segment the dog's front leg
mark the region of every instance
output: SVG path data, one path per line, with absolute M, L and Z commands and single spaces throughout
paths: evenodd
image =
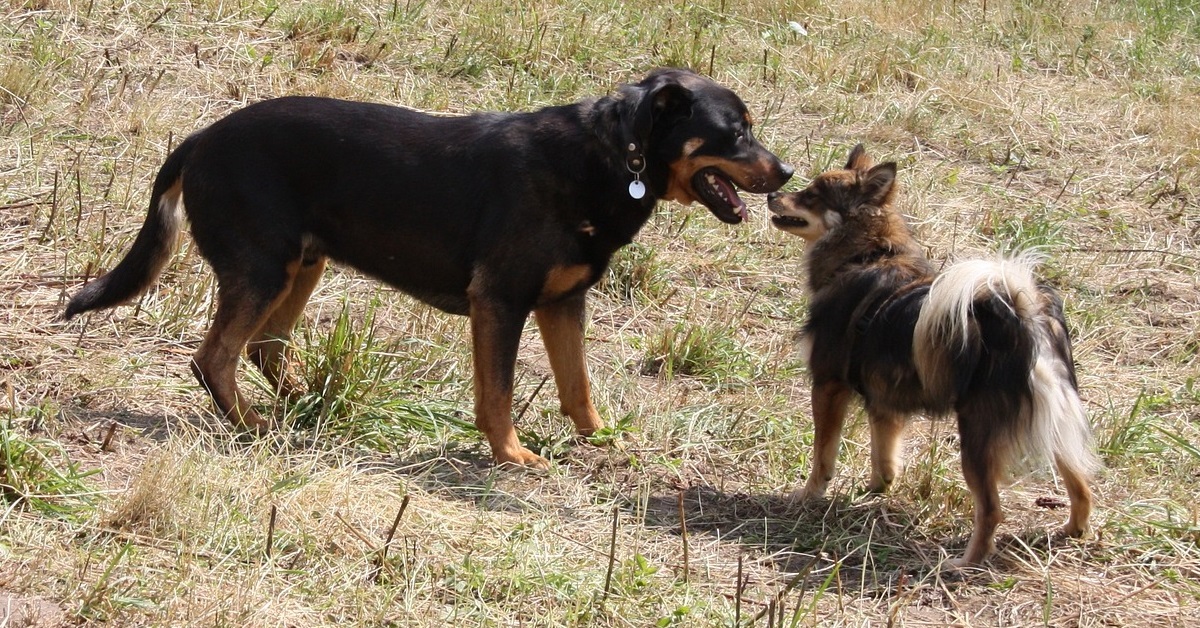
M 882 493 L 887 491 L 899 474 L 901 465 L 899 454 L 907 421 L 905 416 L 877 409 L 868 409 L 871 438 L 871 453 L 872 471 L 871 480 L 866 489 L 871 493 Z
M 572 419 L 579 434 L 588 437 L 603 427 L 603 423 L 590 398 L 590 386 L 585 362 L 584 341 L 585 296 L 581 294 L 563 301 L 541 306 L 535 310 L 535 316 L 549 359 L 558 391 L 562 411 Z
M 832 381 L 813 385 L 812 401 L 814 424 L 814 446 L 812 470 L 803 489 L 793 493 L 792 499 L 798 501 L 813 499 L 823 497 L 833 476 L 846 412 L 851 393 L 850 389 L 840 382 Z
M 488 439 L 494 459 L 499 463 L 510 463 L 529 467 L 548 468 L 549 462 L 520 444 L 511 416 L 515 362 L 522 326 L 529 311 L 516 311 L 512 308 L 489 299 L 472 297 L 470 307 L 474 365 L 475 423 Z

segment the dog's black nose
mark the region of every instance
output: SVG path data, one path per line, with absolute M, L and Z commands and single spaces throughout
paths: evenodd
M 785 181 L 791 178 L 794 173 L 794 167 L 786 163 L 782 163 L 780 170 L 783 177 Z
M 768 193 L 767 197 L 768 201 L 772 201 L 782 196 L 785 193 L 778 191 Z

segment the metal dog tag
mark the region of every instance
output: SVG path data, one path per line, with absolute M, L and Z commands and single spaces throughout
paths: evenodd
M 646 192 L 644 183 L 640 179 L 636 179 L 630 183 L 628 189 L 630 196 L 634 199 L 640 199 L 644 197 Z

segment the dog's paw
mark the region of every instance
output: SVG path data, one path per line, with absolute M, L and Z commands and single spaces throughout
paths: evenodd
M 525 448 L 519 448 L 502 454 L 498 453 L 494 456 L 498 465 L 509 465 L 538 470 L 548 470 L 550 466 L 549 460 Z
M 1088 536 L 1090 530 L 1087 524 L 1079 524 L 1073 521 L 1070 521 L 1058 530 L 1057 536 L 1064 538 L 1082 538 Z
M 960 575 L 973 571 L 981 571 L 985 569 L 983 565 L 994 554 L 994 548 L 989 544 L 984 547 L 974 547 L 969 545 L 966 551 L 961 557 L 945 560 L 940 567 L 943 572 Z
M 976 566 L 975 564 L 964 557 L 952 559 L 944 561 L 941 565 L 942 571 L 954 574 L 962 574 L 967 570 Z
M 267 435 L 274 431 L 277 426 L 273 418 L 267 419 L 253 409 L 246 409 L 240 416 L 240 418 L 234 419 L 236 427 L 242 431 L 257 437 L 262 437 Z
M 884 494 L 889 492 L 892 482 L 876 479 L 870 482 L 865 488 L 863 492 L 864 495 L 873 495 Z
M 800 505 L 817 501 L 824 498 L 826 493 L 826 487 L 806 486 L 805 487 L 794 491 L 787 495 L 787 499 L 793 504 Z

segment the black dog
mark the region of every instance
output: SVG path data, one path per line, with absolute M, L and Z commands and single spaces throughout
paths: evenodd
M 845 168 L 823 172 L 802 192 L 769 195 L 773 226 L 806 239 L 810 311 L 801 345 L 811 372 L 815 441 L 812 471 L 797 498 L 822 498 L 832 478 L 846 410 L 853 392 L 861 396 L 871 424 L 872 491 L 886 491 L 899 471 L 898 449 L 908 416 L 917 412 L 957 415 L 963 473 L 975 501 L 974 531 L 964 556 L 949 563 L 953 568 L 980 563 L 992 550 L 995 530 L 1003 518 L 996 484 L 1013 464 L 1026 457 L 1051 459 L 1064 481 L 1072 505 L 1064 533 L 1076 537 L 1086 531 L 1093 501 L 1088 479 L 1099 464 L 1090 448 L 1090 425 L 1078 393 L 1070 340 L 1058 294 L 1037 282 L 1030 258 L 963 261 L 938 274 L 894 204 L 896 163 L 875 164 L 860 144 L 853 150 Z
M 218 277 L 218 305 L 214 322 L 193 358 L 192 371 L 232 422 L 258 431 L 270 427 L 237 389 L 234 375 L 242 348 L 281 393 L 297 391 L 284 359 L 289 336 L 329 258 L 352 266 L 446 312 L 470 316 L 473 341 L 476 424 L 488 438 L 496 461 L 541 466 L 547 462 L 520 444 L 510 417 L 515 359 L 524 320 L 533 311 L 550 358 L 563 410 L 585 436 L 603 425 L 591 401 L 583 348 L 585 293 L 601 276 L 614 252 L 631 241 L 660 200 L 699 201 L 724 223 L 740 223 L 746 213 L 736 189 L 771 193 L 789 180 L 793 170 L 755 141 L 747 108 L 734 92 L 690 71 L 660 70 L 610 96 L 526 113 L 484 113 L 460 117 L 432 116 L 404 108 L 320 98 L 288 97 L 253 104 L 190 136 L 172 152 L 155 178 L 148 216 L 129 253 L 115 268 L 73 296 L 65 317 L 126 302 L 148 289 L 169 259 L 182 224 L 179 208 L 182 201 L 197 246 Z

